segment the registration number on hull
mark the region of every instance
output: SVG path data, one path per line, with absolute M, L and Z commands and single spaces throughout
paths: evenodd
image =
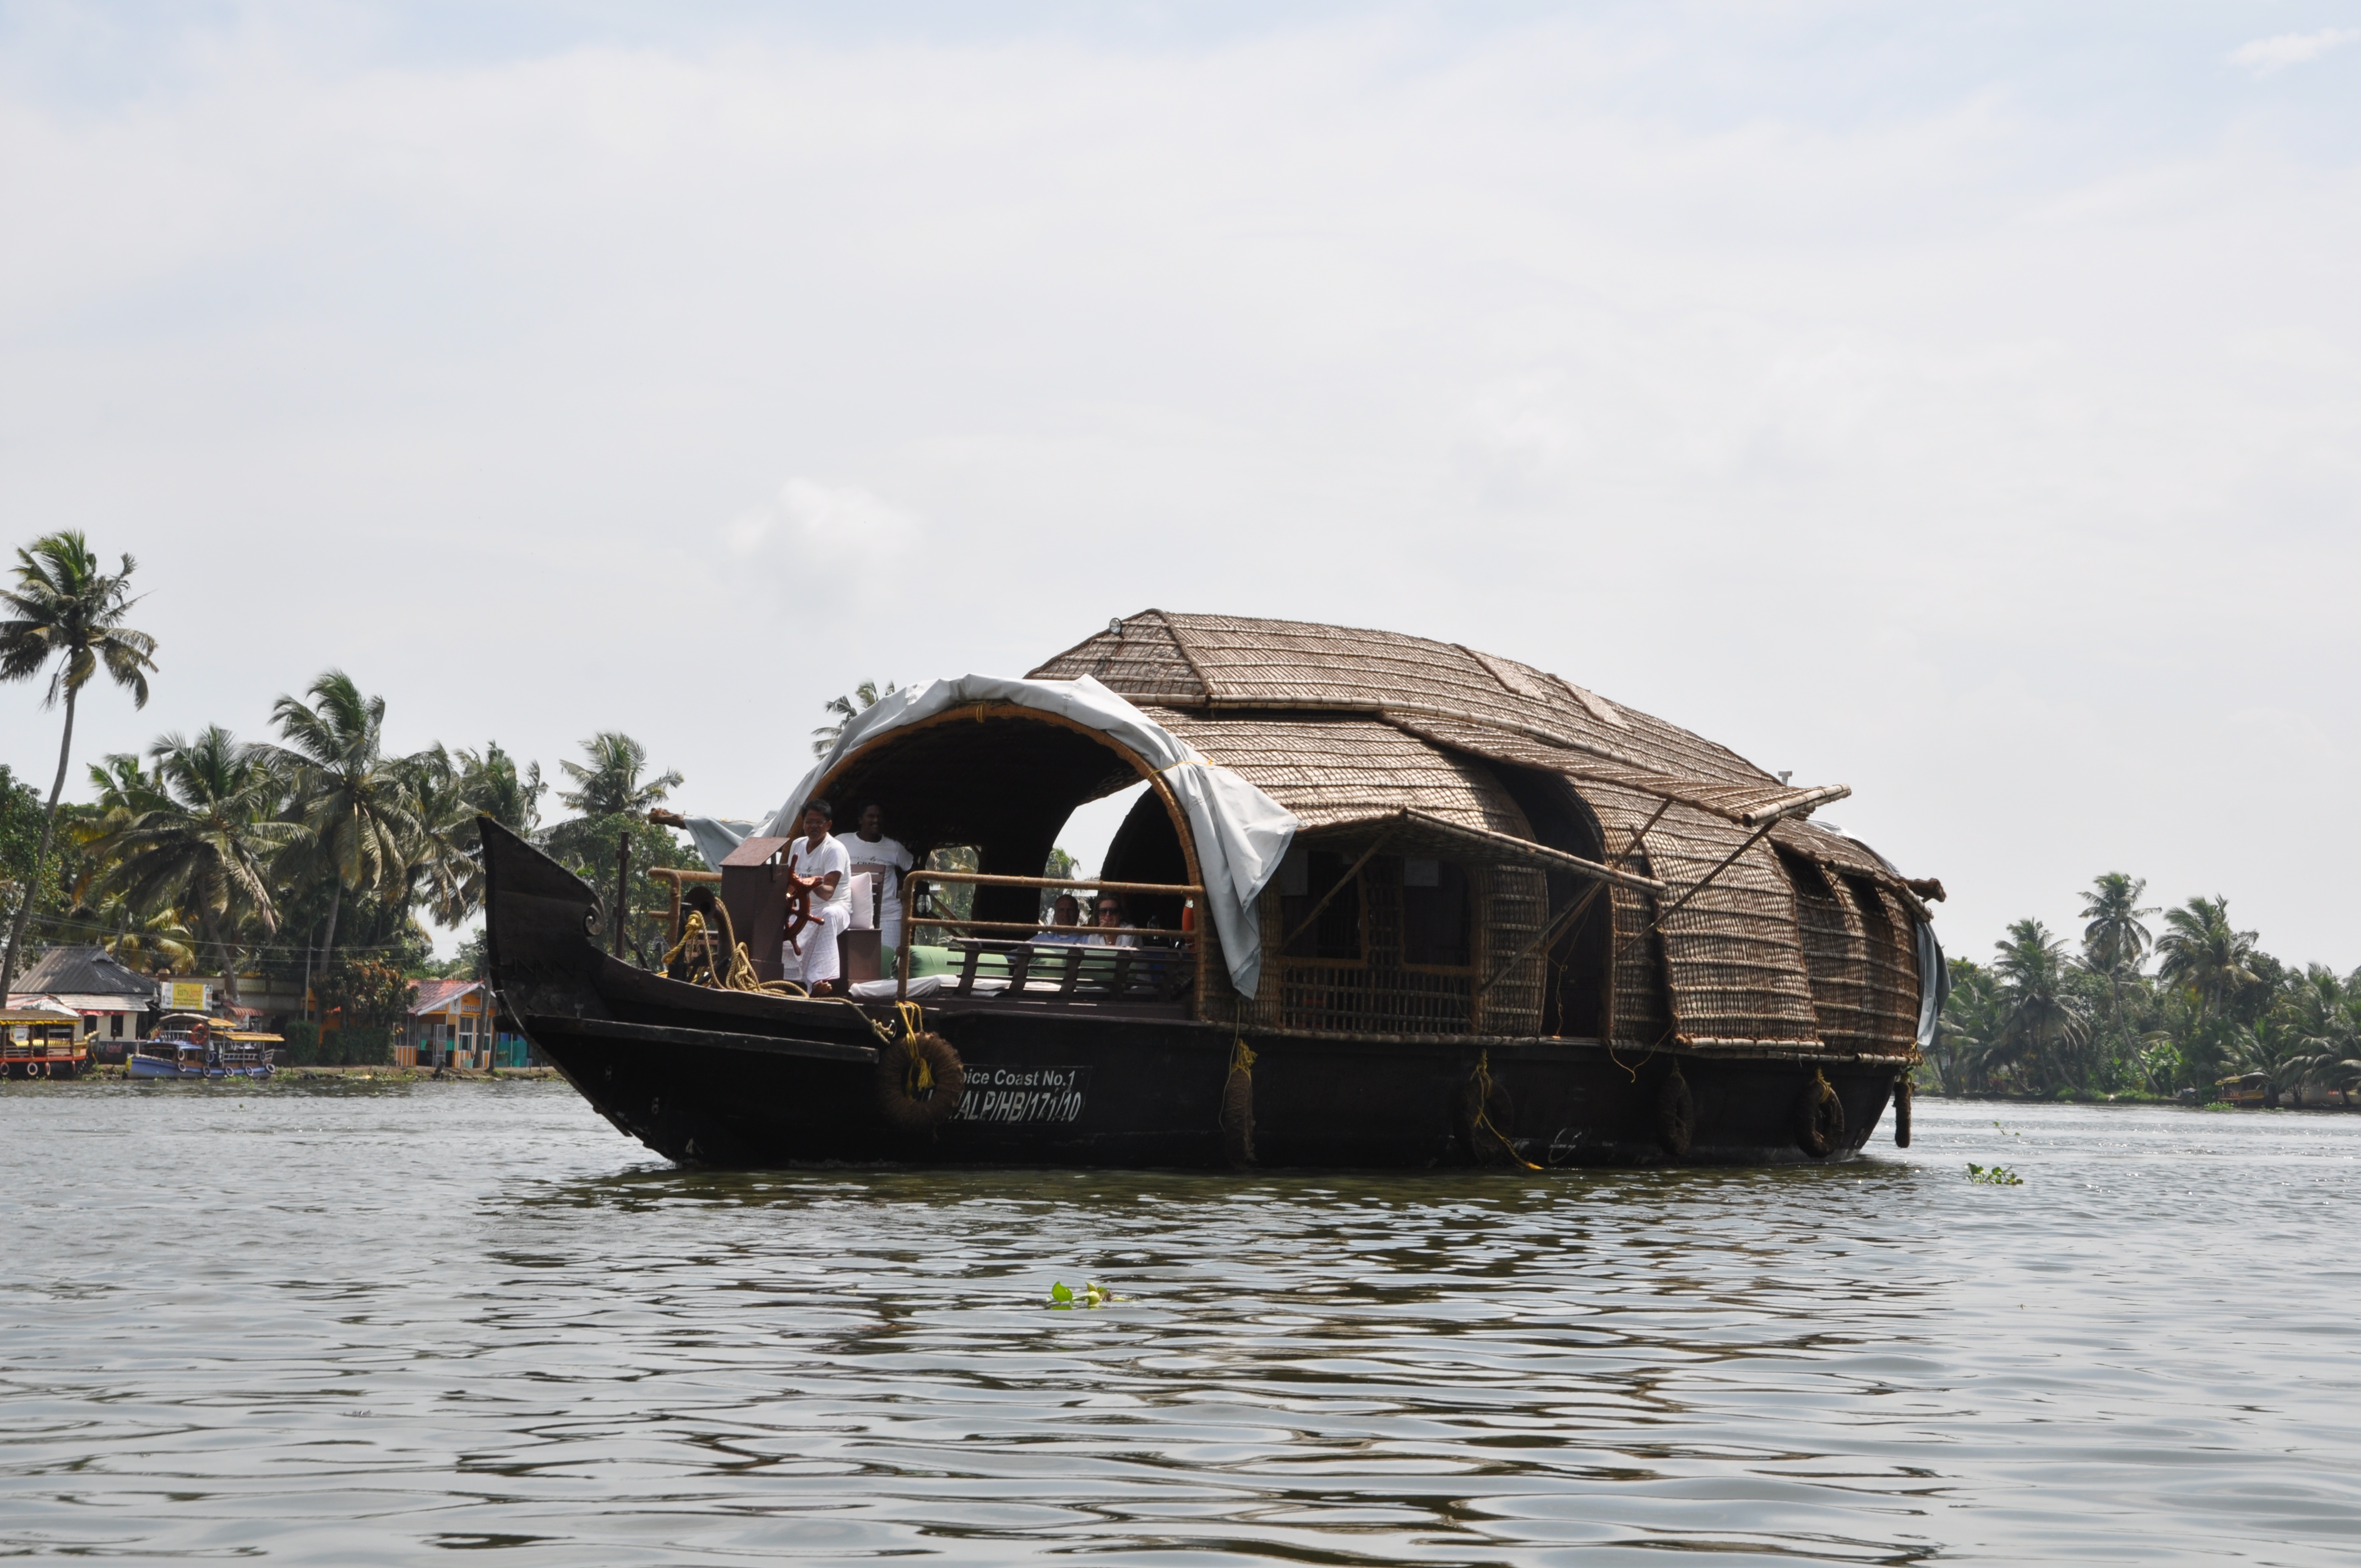
M 968 1067 L 965 1088 L 952 1120 L 974 1123 L 1016 1124 L 1071 1123 L 1078 1119 L 1083 1110 L 1088 1069 L 1079 1067 L 993 1066 L 976 1065 Z

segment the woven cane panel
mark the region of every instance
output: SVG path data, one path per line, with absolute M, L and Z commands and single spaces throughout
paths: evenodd
M 1819 1038 L 1792 889 L 1768 845 L 1758 841 L 1664 922 L 1662 932 L 1665 987 L 1678 1036 L 1694 1041 L 1771 1041 L 1803 1046 Z M 1646 836 L 1651 873 L 1679 893 L 1686 892 L 1746 840 L 1748 833 L 1720 817 L 1673 803 Z M 1648 796 L 1605 784 L 1581 783 L 1576 786 L 1607 824 L 1609 846 L 1620 848 L 1662 803 Z M 1618 1037 L 1628 1037 L 1621 1004 L 1629 981 L 1618 964 Z M 1618 951 L 1623 954 L 1631 945 L 1618 899 Z
M 1772 839 L 1783 848 L 1808 856 L 1834 876 L 1861 876 L 1879 885 L 1914 920 L 1932 921 L 1931 912 L 1889 867 L 1859 842 L 1801 819 L 1780 821 L 1773 829 Z
M 1148 715 L 1211 761 L 1239 773 L 1295 814 L 1305 831 L 1375 819 L 1409 806 L 1456 824 L 1530 838 L 1522 814 L 1481 761 L 1429 744 L 1375 718 L 1292 718 L 1211 717 L 1152 707 Z
M 1889 1050 L 1906 1050 L 1916 1044 L 1920 992 L 1913 921 L 1897 899 L 1868 877 L 1842 876 L 1839 880 L 1858 912 L 1864 933 L 1867 962 L 1863 1017 L 1864 1044 Z
M 1612 883 L 1608 890 L 1613 916 L 1614 970 L 1606 1032 L 1609 1039 L 1653 1046 L 1670 1036 L 1673 1022 L 1667 1002 L 1662 936 L 1649 933 L 1657 905 L 1653 896 Z M 1658 802 L 1614 785 L 1585 785 L 1576 792 L 1599 819 L 1606 844 L 1605 861 L 1617 869 L 1660 878 L 1645 840 L 1631 848 L 1633 833 L 1647 822 Z
M 1830 1050 L 1854 1051 L 1872 1037 L 1873 1028 L 1865 1010 L 1868 959 L 1866 940 L 1861 921 L 1849 896 L 1837 890 L 1817 861 L 1790 851 L 1783 851 L 1779 861 L 1788 874 L 1795 895 L 1800 934 L 1808 966 L 1813 1000 L 1821 1039 Z
M 1530 947 L 1541 934 L 1547 909 L 1547 883 L 1543 872 L 1523 867 L 1488 866 L 1475 869 L 1472 878 L 1478 914 L 1477 973 L 1485 978 Z M 1546 961 L 1537 949 L 1495 982 L 1478 1003 L 1473 1027 L 1479 1033 L 1532 1036 L 1540 1032 Z

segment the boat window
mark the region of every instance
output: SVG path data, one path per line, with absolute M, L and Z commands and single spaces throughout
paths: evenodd
M 1471 963 L 1472 922 L 1467 875 L 1464 868 L 1452 862 L 1431 860 L 1404 860 L 1402 863 L 1402 926 L 1403 962 L 1411 966 L 1465 968 Z
M 1292 848 L 1282 863 L 1279 879 L 1281 925 L 1286 932 L 1295 932 L 1318 909 L 1317 919 L 1284 948 L 1285 956 L 1291 959 L 1350 962 L 1363 961 L 1364 905 L 1359 886 L 1336 891 L 1353 862 L 1342 853 L 1299 848 Z

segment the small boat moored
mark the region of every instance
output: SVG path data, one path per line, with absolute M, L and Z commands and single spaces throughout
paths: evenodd
M 0 1025 L 5 1025 L 5 1039 L 0 1039 L 0 1075 L 11 1080 L 72 1079 L 88 1072 L 91 1061 L 81 1014 L 44 997 L 0 1010 Z
M 233 1022 L 193 1014 L 171 1014 L 160 1020 L 156 1035 L 135 1045 L 126 1059 L 128 1077 L 142 1080 L 268 1079 L 274 1069 L 270 1046 L 282 1038 L 276 1035 L 239 1030 Z

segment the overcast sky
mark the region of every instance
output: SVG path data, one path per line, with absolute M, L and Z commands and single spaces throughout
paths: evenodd
M 388 697 L 394 745 L 501 743 L 550 767 L 594 729 L 624 728 L 687 775 L 687 809 L 747 816 L 775 806 L 805 766 L 822 701 L 862 680 L 1022 671 L 1117 615 L 1153 606 L 1363 623 L 1466 642 L 1536 663 L 1855 797 L 1823 816 L 1952 891 L 1938 927 L 1952 952 L 1981 958 L 2013 916 L 2072 927 L 2079 887 L 2109 869 L 2147 876 L 2154 903 L 2218 893 L 2283 958 L 2361 965 L 2354 611 L 2361 542 L 2361 5 L 0 5 L 0 543 L 68 526 L 139 559 L 139 623 L 163 639 L 150 707 L 97 689 L 83 707 L 82 758 L 216 721 L 259 739 L 271 700 L 334 664 Z M 56 724 L 27 686 L 0 689 L 1 761 L 46 787 Z

